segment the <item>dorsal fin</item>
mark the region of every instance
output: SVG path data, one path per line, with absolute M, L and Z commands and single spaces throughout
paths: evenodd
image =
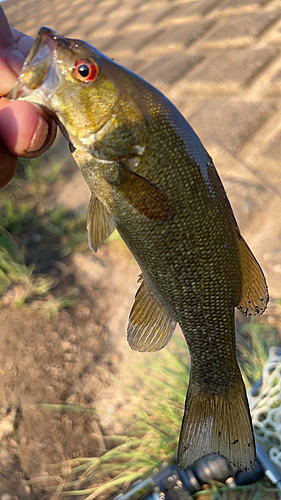
M 267 284 L 263 272 L 253 254 L 244 239 L 240 235 L 238 242 L 239 243 L 241 263 L 242 273 L 242 293 L 240 302 L 237 307 L 245 316 L 256 315 L 261 315 L 266 308 L 269 298 Z
M 172 336 L 176 326 L 176 322 L 168 312 L 160 301 L 147 284 L 143 276 L 141 274 L 138 280 L 141 284 L 136 294 L 135 301 L 130 314 L 127 335 L 127 339 L 130 346 L 133 350 L 142 352 L 146 351 L 148 352 L 160 350 L 168 343 Z
M 111 234 L 115 230 L 115 225 L 111 217 L 105 208 L 99 200 L 93 195 L 92 195 L 90 199 L 88 210 L 87 219 L 88 240 L 91 249 L 97 252 L 98 249 Z

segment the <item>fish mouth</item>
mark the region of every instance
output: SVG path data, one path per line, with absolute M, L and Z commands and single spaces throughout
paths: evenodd
M 59 42 L 63 48 L 67 49 L 71 48 L 71 41 L 58 34 L 50 28 L 42 26 L 39 30 L 37 36 L 28 56 L 26 62 L 34 58 L 39 51 L 42 45 L 44 47 L 48 47 L 53 53 L 56 49 Z
M 57 117 L 50 103 L 52 97 L 62 80 L 62 75 L 59 68 L 58 45 L 65 49 L 70 49 L 72 45 L 70 41 L 59 35 L 53 29 L 46 27 L 41 27 L 22 68 L 22 72 L 14 88 L 7 97 L 13 100 L 21 100 L 31 102 L 36 104 L 43 108 L 47 114 L 51 115 L 61 130 L 62 133 L 72 146 L 72 143 L 66 130 Z
M 48 107 L 49 100 L 61 82 L 62 76 L 59 69 L 58 60 L 58 44 L 66 49 L 70 47 L 70 42 L 61 36 L 57 35 L 52 29 L 43 26 L 39 31 L 37 36 L 23 66 L 22 72 L 14 88 L 8 97 L 13 99 L 30 101 Z

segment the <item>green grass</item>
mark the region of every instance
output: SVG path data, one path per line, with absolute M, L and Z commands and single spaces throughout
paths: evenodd
M 261 377 L 264 364 L 268 357 L 268 352 L 269 346 L 277 345 L 278 330 L 276 326 L 266 323 L 263 318 L 256 318 L 252 317 L 241 329 L 241 331 L 236 332 L 238 352 L 238 358 L 243 376 L 247 387 L 251 386 Z
M 120 386 L 130 399 L 130 403 L 128 407 L 116 409 L 114 417 L 125 431 L 120 435 L 108 436 L 107 441 L 111 448 L 102 457 L 82 458 L 71 460 L 57 466 L 63 471 L 56 475 L 52 475 L 48 478 L 49 482 L 57 481 L 57 485 L 50 486 L 50 491 L 54 490 L 64 482 L 61 495 L 87 495 L 87 498 L 94 498 L 106 492 L 113 493 L 141 478 L 149 475 L 164 463 L 175 461 L 175 451 L 177 447 L 188 378 L 188 353 L 184 342 L 175 339 L 169 348 L 154 356 L 153 363 L 148 367 L 145 359 L 134 367 L 134 372 L 129 366 L 130 373 L 127 377 L 130 381 L 130 385 L 118 380 L 109 372 L 104 369 L 103 378 Z M 51 410 L 72 411 L 85 411 L 85 409 L 77 407 L 55 405 L 43 405 Z M 45 486 L 47 478 L 38 478 L 30 482 L 42 482 Z M 87 409 L 86 411 L 94 412 L 102 419 L 102 413 Z M 68 477 L 73 477 L 69 482 Z M 101 366 L 96 368 L 102 370 Z
M 81 495 L 86 500 L 97 498 L 106 498 L 121 491 L 126 491 L 130 485 L 138 479 L 145 479 L 166 463 L 175 463 L 177 447 L 189 372 L 188 354 L 184 341 L 175 337 L 163 351 L 154 355 L 148 366 L 147 357 L 138 365 L 130 368 L 130 386 L 118 380 L 107 371 L 104 372 L 104 380 L 109 379 L 120 386 L 130 397 L 130 406 L 115 411 L 114 417 L 121 425 L 124 431 L 121 435 L 105 437 L 109 449 L 100 457 L 88 457 L 71 460 L 56 465 L 48 478 L 37 478 L 30 481 L 42 483 L 47 490 L 56 491 L 59 487 L 61 496 Z M 207 489 L 200 492 L 195 497 L 201 500 L 246 500 L 279 499 L 278 492 L 266 479 L 255 484 L 230 489 L 225 485 L 214 482 Z M 262 337 L 267 333 L 273 334 L 272 327 L 264 327 L 262 335 L 257 335 L 260 331 L 259 320 L 254 318 L 247 326 L 247 334 L 253 335 L 253 342 L 243 349 L 242 370 L 248 374 L 254 357 L 260 367 L 267 357 L 267 347 Z M 68 405 L 43 405 L 51 411 L 87 411 L 95 413 L 101 421 L 105 415 L 89 408 L 85 409 Z M 259 369 L 255 375 L 259 377 Z
M 277 500 L 281 497 L 276 488 L 270 487 L 270 483 L 266 480 L 262 480 L 254 484 L 241 486 L 234 488 L 229 488 L 225 485 L 219 484 L 221 483 L 212 482 L 209 488 L 194 495 L 194 498 L 198 500 L 267 500 Z
M 21 160 L 19 172 L 7 187 L 1 190 L 0 203 L 0 301 L 12 302 L 19 307 L 34 300 L 33 306 L 45 310 L 50 315 L 56 314 L 57 311 L 74 303 L 75 296 L 67 294 L 57 298 L 52 294 L 57 285 L 56 280 L 51 277 L 46 266 L 53 260 L 63 260 L 78 248 L 82 251 L 88 249 L 85 223 L 85 214 L 79 216 L 52 205 L 51 200 L 53 191 L 54 181 L 59 182 L 60 178 L 60 165 L 51 159 L 45 164 L 37 159 L 31 160 Z

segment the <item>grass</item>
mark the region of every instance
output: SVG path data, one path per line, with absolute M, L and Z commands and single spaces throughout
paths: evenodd
M 12 302 L 19 308 L 33 300 L 33 306 L 44 310 L 50 315 L 56 314 L 59 310 L 74 303 L 76 297 L 72 294 L 56 297 L 54 293 L 58 282 L 50 276 L 50 263 L 67 258 L 76 249 L 80 246 L 80 251 L 87 250 L 87 239 L 85 225 L 85 215 L 76 215 L 53 205 L 51 201 L 54 181 L 58 182 L 60 177 L 60 165 L 50 157 L 45 163 L 38 159 L 28 160 L 21 160 L 18 173 L 7 187 L 1 190 L 0 209 L 0 304 Z
M 189 370 L 188 353 L 184 342 L 176 336 L 162 352 L 153 355 L 153 363 L 148 366 L 146 358 L 138 365 L 130 368 L 130 374 L 126 380 L 131 380 L 130 385 L 118 380 L 107 371 L 104 372 L 104 379 L 109 379 L 120 386 L 130 397 L 130 404 L 120 409 L 115 410 L 114 417 L 125 431 L 121 435 L 105 437 L 108 449 L 101 457 L 88 457 L 71 460 L 55 465 L 48 478 L 35 478 L 31 482 L 41 482 L 47 490 L 56 491 L 59 487 L 61 496 L 82 496 L 84 500 L 91 500 L 95 498 L 106 498 L 121 491 L 126 491 L 130 485 L 139 479 L 145 479 L 167 463 L 175 463 L 175 452 L 177 448 Z M 229 489 L 226 485 L 213 482 L 204 490 L 194 496 L 200 500 L 251 500 L 279 499 L 279 493 L 266 479 L 255 484 Z M 260 320 L 254 319 L 244 329 L 244 333 L 251 334 L 253 340 L 248 350 L 244 345 L 241 354 L 242 360 L 242 368 L 249 385 L 252 380 L 250 369 L 254 358 L 260 367 L 267 357 L 267 347 L 263 336 L 276 334 L 273 326 L 258 326 Z M 69 405 L 43 405 L 50 410 L 70 411 L 95 411 L 89 408 L 73 407 Z M 259 378 L 260 373 L 258 369 L 254 374 Z M 96 415 L 102 420 L 103 414 Z M 251 378 L 247 379 L 248 372 Z
M 121 387 L 129 397 L 130 403 L 125 407 L 115 410 L 114 417 L 121 425 L 125 432 L 120 435 L 108 436 L 107 443 L 111 448 L 101 457 L 74 459 L 58 465 L 57 469 L 61 468 L 63 472 L 58 474 L 50 475 L 48 482 L 58 482 L 49 487 L 51 491 L 63 484 L 61 495 L 86 495 L 88 500 L 106 493 L 115 493 L 138 479 L 149 475 L 164 463 L 175 461 L 175 452 L 177 445 L 189 371 L 187 350 L 184 342 L 177 339 L 172 343 L 170 348 L 154 356 L 153 362 L 149 368 L 146 361 L 134 366 L 134 372 L 127 375 L 126 379 L 130 380 L 130 385 L 117 379 L 109 371 L 104 371 L 103 378 Z M 72 411 L 86 411 L 81 407 L 43 405 L 51 410 Z M 34 482 L 42 482 L 47 489 L 46 478 L 37 478 Z
M 231 489 L 224 485 L 213 482 L 210 487 L 204 491 L 200 492 L 193 497 L 199 500 L 267 500 L 278 500 L 280 497 L 277 489 L 269 486 L 268 482 L 264 481 L 265 485 L 260 481 L 254 484 L 241 486 Z
M 238 358 L 246 386 L 246 387 L 250 387 L 261 377 L 264 364 L 268 357 L 269 346 L 277 345 L 278 328 L 274 325 L 270 325 L 261 318 L 257 318 L 251 317 L 250 321 L 249 321 L 242 326 L 241 331 L 236 332 L 238 352 Z

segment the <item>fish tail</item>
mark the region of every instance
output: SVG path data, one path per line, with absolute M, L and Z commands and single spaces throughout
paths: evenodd
M 255 462 L 255 444 L 249 408 L 244 384 L 241 377 L 236 385 L 228 390 L 224 389 L 220 392 L 208 393 L 193 383 L 191 378 L 186 400 L 185 410 L 180 437 L 178 455 L 178 467 L 186 468 L 202 457 L 211 454 L 218 454 L 226 458 L 226 460 L 241 470 L 251 471 Z

